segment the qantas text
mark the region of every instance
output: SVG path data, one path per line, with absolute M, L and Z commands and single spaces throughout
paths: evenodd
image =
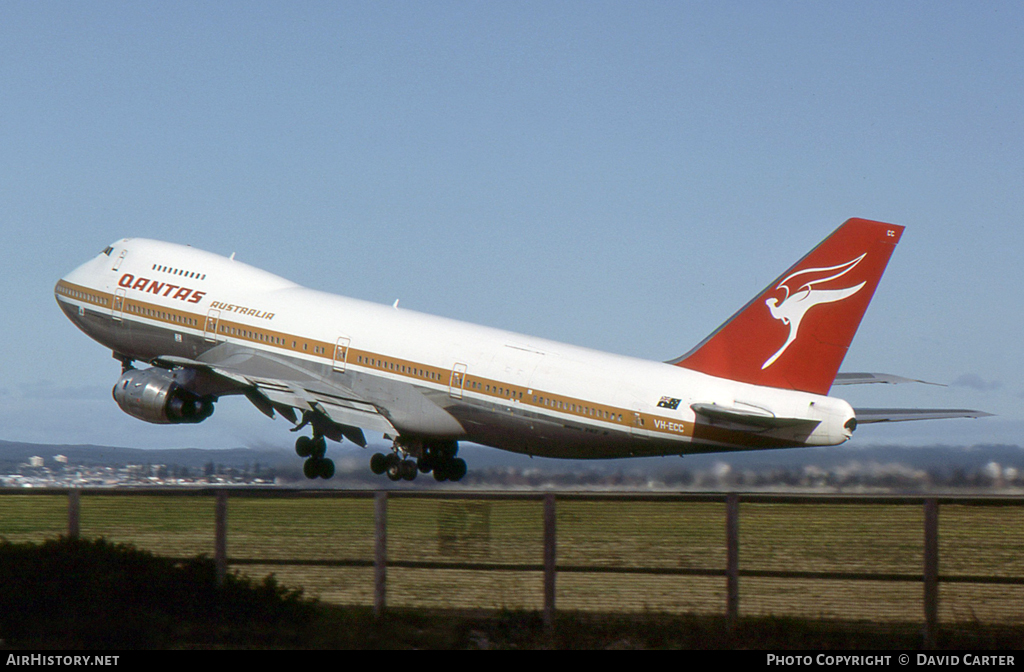
M 135 278 L 132 274 L 124 273 L 118 283 L 120 287 L 132 289 L 193 303 L 199 303 L 205 295 L 205 292 L 196 291 L 192 289 L 168 283 L 163 283 L 143 277 Z

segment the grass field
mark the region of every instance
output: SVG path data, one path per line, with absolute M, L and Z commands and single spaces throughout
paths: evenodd
M 923 506 L 919 500 L 906 503 L 818 503 L 742 501 L 739 526 L 740 606 L 741 616 L 821 618 L 876 622 L 920 622 L 923 618 L 921 577 L 924 557 Z M 705 499 L 646 501 L 630 498 L 563 498 L 557 501 L 557 609 L 578 612 L 725 614 L 726 503 Z M 402 497 L 390 498 L 387 511 L 387 556 L 389 562 L 515 566 L 509 571 L 389 566 L 387 577 L 387 604 L 395 608 L 464 609 L 535 611 L 543 607 L 543 501 L 536 499 Z M 294 496 L 248 496 L 230 493 L 227 520 L 227 553 L 238 569 L 258 579 L 272 573 L 284 584 L 303 588 L 308 595 L 339 606 L 373 604 L 374 500 L 370 497 Z M 80 526 L 82 537 L 124 542 L 170 557 L 213 556 L 215 498 L 210 494 L 175 496 L 142 493 L 129 495 L 82 492 Z M 1003 579 L 1024 578 L 1024 507 L 941 503 L 939 520 L 940 576 Z M 1024 585 L 943 582 L 940 587 L 940 620 L 945 623 L 1024 623 Z M 53 538 L 66 532 L 68 500 L 64 494 L 25 495 L 0 492 L 0 537 L 17 542 Z M 772 576 L 777 572 L 885 575 L 892 580 Z M 326 566 L 314 564 L 342 561 L 363 566 Z

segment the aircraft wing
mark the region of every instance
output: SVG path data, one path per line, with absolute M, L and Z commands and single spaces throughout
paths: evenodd
M 295 424 L 298 420 L 295 411 L 321 415 L 338 427 L 338 432 L 324 432 L 336 440 L 343 436 L 361 446 L 367 445 L 362 429 L 394 435 L 399 433 L 379 408 L 348 389 L 261 352 L 244 347 L 232 346 L 226 348 L 222 345 L 202 355 L 202 360 L 173 356 L 156 357 L 151 363 L 164 367 L 190 369 L 216 377 L 228 393 L 241 393 L 262 412 L 272 418 L 276 411 Z
M 978 418 L 994 415 L 986 412 L 964 409 L 927 409 L 855 408 L 856 419 L 858 424 L 919 420 L 963 418 Z

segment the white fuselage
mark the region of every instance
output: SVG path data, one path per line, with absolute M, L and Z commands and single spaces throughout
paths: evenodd
M 667 364 L 606 353 L 311 290 L 237 261 L 184 246 L 142 239 L 124 239 L 62 279 L 55 288 L 60 306 L 83 331 L 124 358 L 147 361 L 168 356 L 204 361 L 218 351 L 233 353 L 222 365 L 248 375 L 294 380 L 342 391 L 377 408 L 401 435 L 467 440 L 527 454 L 589 458 L 840 444 L 849 438 L 853 410 L 845 401 L 827 396 L 739 383 Z M 804 418 L 819 421 L 814 428 L 773 427 L 758 431 L 698 418 L 692 404 L 709 404 L 778 418 Z M 261 364 L 249 371 L 245 353 L 254 353 Z

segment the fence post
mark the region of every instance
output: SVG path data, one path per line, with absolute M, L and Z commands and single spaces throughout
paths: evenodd
M 374 604 L 373 611 L 375 618 L 381 617 L 386 606 L 387 544 L 387 491 L 379 491 L 375 493 L 374 504 L 375 537 L 374 556 Z
M 556 587 L 556 510 L 554 493 L 546 493 L 544 497 L 544 548 L 543 552 L 544 558 L 544 600 L 543 621 L 545 629 L 550 630 L 553 626 L 555 609 Z
M 217 586 L 223 585 L 227 571 L 227 492 L 219 489 L 216 493 L 215 508 L 215 540 L 214 557 Z
M 938 616 L 938 565 L 939 561 L 938 536 L 938 501 L 934 498 L 927 498 L 924 503 L 924 614 L 925 618 L 924 635 L 924 648 L 929 649 L 934 648 Z
M 739 502 L 737 493 L 728 493 L 726 499 L 726 543 L 727 547 L 726 588 L 727 598 L 726 611 L 727 625 L 730 631 L 736 627 L 738 618 L 739 602 Z
M 80 535 L 80 491 L 76 488 L 71 488 L 68 493 L 68 538 L 72 540 L 77 540 Z

